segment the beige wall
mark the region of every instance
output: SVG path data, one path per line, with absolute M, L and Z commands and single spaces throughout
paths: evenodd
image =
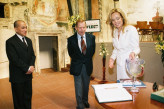
M 9 66 L 8 60 L 6 54 L 5 41 L 10 37 L 14 35 L 16 33 L 12 30 L 6 29 L 0 29 L 0 78 L 4 78 L 8 77 L 9 73 L 9 69 L 8 64 Z
M 159 84 L 163 85 L 164 68 L 161 61 L 161 55 L 159 55 L 155 53 L 154 44 L 153 42 L 148 42 L 146 43 L 140 43 L 141 52 L 140 54 L 140 58 L 144 59 L 146 63 L 145 66 L 144 71 L 144 75 L 141 79 L 144 81 L 151 82 L 157 82 Z M 96 46 L 96 52 L 94 56 L 93 63 L 93 77 L 95 77 L 102 80 L 102 56 L 99 55 L 100 43 L 97 43 Z M 116 64 L 114 69 L 109 69 L 108 67 L 108 63 L 112 50 L 112 43 L 105 43 L 107 44 L 107 48 L 109 51 L 110 55 L 107 56 L 106 63 L 106 80 L 112 81 L 116 81 Z
M 136 24 L 136 21 L 152 21 L 152 17 L 156 16 L 157 8 L 158 6 L 159 10 L 159 16 L 160 16 L 164 17 L 164 0 L 119 0 L 120 2 L 119 1 L 120 8 L 124 10 L 127 16 L 128 20 L 130 24 Z

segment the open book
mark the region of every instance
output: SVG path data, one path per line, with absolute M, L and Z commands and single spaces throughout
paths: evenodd
M 118 82 L 116 83 L 120 83 L 124 86 L 122 87 L 132 87 L 133 81 L 132 83 L 132 79 L 121 79 L 116 81 Z M 146 87 L 146 86 L 141 80 L 137 80 L 136 82 L 135 80 L 135 86 L 138 87 Z
M 97 98 L 99 103 L 111 102 L 126 101 L 132 100 L 132 97 L 125 88 L 124 89 L 121 83 L 113 83 L 111 84 L 104 84 L 92 85 L 93 89 L 94 87 L 95 94 Z

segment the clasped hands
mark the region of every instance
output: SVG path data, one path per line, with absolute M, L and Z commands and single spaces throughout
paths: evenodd
M 27 70 L 26 74 L 30 74 L 34 72 L 35 68 L 34 66 L 30 66 L 28 72 Z
M 109 60 L 109 68 L 113 68 L 114 66 L 114 61 L 111 57 Z M 131 52 L 129 56 L 129 57 L 132 61 L 135 57 L 135 53 L 133 52 Z

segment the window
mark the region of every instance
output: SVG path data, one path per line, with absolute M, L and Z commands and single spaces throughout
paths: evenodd
M 5 4 L 1 3 L 0 4 L 0 18 L 5 18 L 4 12 L 4 8 Z

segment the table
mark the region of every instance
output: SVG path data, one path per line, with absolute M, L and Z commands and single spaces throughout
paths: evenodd
M 144 82 L 146 84 L 146 88 L 140 88 L 140 89 L 139 93 L 133 93 L 129 92 L 132 96 L 133 97 L 133 101 L 124 101 L 120 102 L 106 103 L 100 103 L 100 105 L 106 109 L 164 109 L 164 103 L 161 103 L 157 101 L 153 100 L 150 97 L 152 92 L 153 92 L 152 88 L 153 84 L 154 83 Z M 164 86 L 161 86 L 160 84 L 159 89 L 164 88 Z M 130 88 L 127 88 L 127 90 L 128 92 Z

